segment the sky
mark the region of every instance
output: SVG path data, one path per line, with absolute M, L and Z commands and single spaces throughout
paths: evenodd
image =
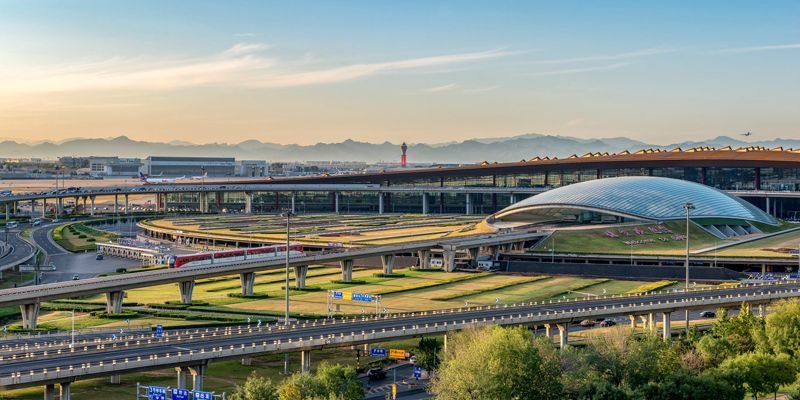
M 127 136 L 136 140 L 234 143 L 254 139 L 265 142 L 307 144 L 344 141 L 432 143 L 536 133 L 593 138 L 624 136 L 658 144 L 753 132 L 755 139 L 800 138 L 800 1 L 476 1 L 234 1 L 108 1 L 0 0 L 0 138 L 21 141 L 59 141 L 71 138 Z

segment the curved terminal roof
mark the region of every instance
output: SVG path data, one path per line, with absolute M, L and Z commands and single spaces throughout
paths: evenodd
M 728 218 L 772 224 L 778 223 L 775 219 L 749 203 L 718 190 L 701 184 L 683 180 L 659 177 L 637 176 L 600 179 L 573 184 L 555 189 L 527 198 L 500 211 L 493 216 L 497 220 L 522 220 L 548 216 L 555 217 L 563 210 L 580 210 L 593 211 L 628 218 L 651 220 L 671 220 L 685 218 L 684 202 L 692 202 L 695 208 L 691 210 L 690 218 Z

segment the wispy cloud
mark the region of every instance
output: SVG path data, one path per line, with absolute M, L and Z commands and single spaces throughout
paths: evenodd
M 258 35 L 256 33 L 248 32 L 244 32 L 242 33 L 236 33 L 232 36 L 237 37 L 254 37 Z
M 432 87 L 425 89 L 425 92 L 434 93 L 440 92 L 444 92 L 456 90 L 461 88 L 461 86 L 457 84 L 451 84 L 453 83 L 439 86 Z
M 635 62 L 630 61 L 628 62 L 622 62 L 603 65 L 583 67 L 561 69 L 548 71 L 536 72 L 529 74 L 529 76 L 546 76 L 557 75 L 576 74 L 596 71 L 611 70 L 617 69 L 625 67 L 629 65 L 635 64 Z
M 441 55 L 383 62 L 353 64 L 333 67 L 299 71 L 295 68 L 287 69 L 286 65 L 292 65 L 264 55 L 269 46 L 262 43 L 240 43 L 220 53 L 206 57 L 159 61 L 115 57 L 98 62 L 39 68 L 13 68 L 0 66 L 0 93 L 33 93 L 110 90 L 162 90 L 206 86 L 231 86 L 261 88 L 289 87 L 328 84 L 349 81 L 388 72 L 417 71 L 483 61 L 507 56 L 514 53 L 498 50 Z
M 638 59 L 646 57 L 669 53 L 673 53 L 679 50 L 670 48 L 669 48 L 650 48 L 629 52 L 604 55 L 598 55 L 577 57 L 545 60 L 536 60 L 526 63 L 532 65 L 562 64 L 591 62 L 598 61 L 608 61 L 621 60 Z
M 711 51 L 710 54 L 739 54 L 757 52 L 771 51 L 784 50 L 793 50 L 800 49 L 800 43 L 796 44 L 770 45 L 760 46 L 744 47 L 732 48 L 720 49 Z

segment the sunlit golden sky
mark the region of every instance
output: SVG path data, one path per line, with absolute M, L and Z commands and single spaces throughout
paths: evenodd
M 800 88 L 800 3 L 788 1 L 730 3 L 712 0 L 701 4 L 632 1 L 486 2 L 431 1 L 387 2 L 339 1 L 278 2 L 217 1 L 0 1 L 0 138 L 21 141 L 63 140 L 67 138 L 124 136 L 149 141 L 234 142 L 255 139 L 267 142 L 308 144 L 352 139 L 371 142 L 438 142 L 529 133 L 560 134 L 587 138 L 625 136 L 653 143 L 667 143 L 754 131 L 760 139 L 800 137 L 797 107 Z

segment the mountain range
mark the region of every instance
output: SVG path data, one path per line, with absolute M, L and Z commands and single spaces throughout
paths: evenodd
M 0 141 L 0 157 L 51 159 L 64 156 L 114 156 L 143 158 L 149 156 L 206 156 L 275 161 L 336 161 L 399 162 L 400 148 L 398 143 L 370 143 L 348 140 L 337 143 L 319 143 L 312 145 L 286 145 L 250 140 L 235 144 L 218 143 L 208 144 L 195 144 L 179 141 L 165 143 L 137 141 L 124 136 L 106 139 L 71 139 L 60 142 L 22 143 L 11 140 Z M 726 136 L 666 145 L 655 145 L 623 137 L 592 139 L 530 133 L 515 136 L 498 138 L 477 138 L 459 142 L 410 144 L 407 154 L 410 163 L 476 163 L 484 161 L 516 161 L 537 156 L 566 157 L 572 154 L 580 155 L 589 152 L 618 152 L 624 150 L 633 151 L 644 148 L 686 148 L 698 146 L 722 147 L 727 146 L 736 147 L 754 145 L 773 147 L 778 146 L 800 148 L 800 139 L 775 139 L 760 141 L 744 141 Z

